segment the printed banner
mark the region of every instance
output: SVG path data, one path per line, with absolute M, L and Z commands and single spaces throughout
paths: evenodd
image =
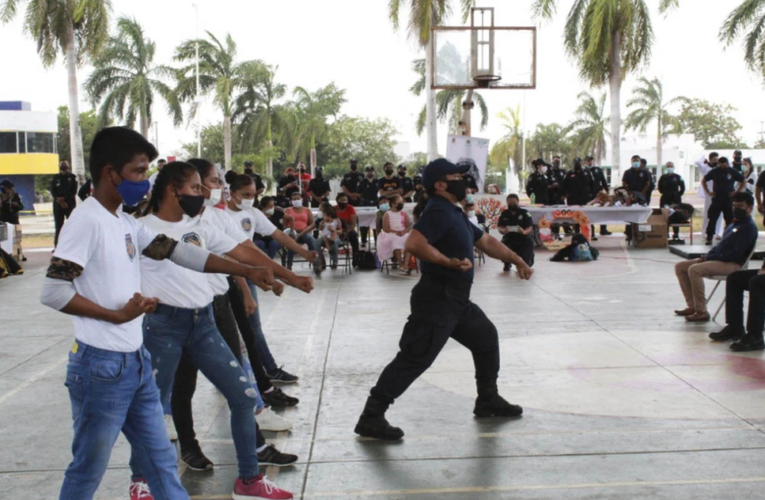
M 471 164 L 471 168 L 470 173 L 474 178 L 478 187 L 478 193 L 485 193 L 484 188 L 489 151 L 489 140 L 485 139 L 455 135 L 448 135 L 446 158 L 453 163 L 467 162 Z

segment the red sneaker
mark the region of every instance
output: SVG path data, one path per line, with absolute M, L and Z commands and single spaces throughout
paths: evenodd
M 130 500 L 154 500 L 148 485 L 143 479 L 136 481 L 131 481 L 129 489 L 129 494 Z
M 293 494 L 279 488 L 273 483 L 269 482 L 261 473 L 260 475 L 245 482 L 240 477 L 236 480 L 232 497 L 235 500 L 293 500 Z

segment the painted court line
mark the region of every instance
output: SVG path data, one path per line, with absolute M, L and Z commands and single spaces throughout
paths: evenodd
M 59 360 L 53 363 L 40 372 L 22 383 L 12 390 L 0 396 L 0 405 L 37 381 L 58 367 L 68 362 L 68 356 L 64 356 Z

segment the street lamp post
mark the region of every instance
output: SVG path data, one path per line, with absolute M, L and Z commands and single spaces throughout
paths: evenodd
M 196 113 L 197 151 L 197 156 L 201 158 L 201 133 L 200 108 L 201 104 L 200 99 L 200 82 L 199 59 L 199 7 L 197 3 L 192 4 L 195 8 L 196 22 L 195 49 L 196 97 Z

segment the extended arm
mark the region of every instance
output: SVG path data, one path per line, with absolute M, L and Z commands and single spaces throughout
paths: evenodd
M 488 256 L 502 261 L 511 263 L 516 265 L 518 271 L 518 275 L 523 279 L 529 279 L 533 273 L 531 269 L 519 256 L 498 240 L 488 234 L 484 234 L 482 238 L 476 242 L 475 246 L 484 252 Z
M 424 235 L 415 229 L 411 231 L 410 235 L 405 246 L 405 251 L 413 255 L 418 259 L 448 268 L 455 269 L 464 272 L 469 271 L 472 267 L 471 262 L 467 259 L 460 260 L 455 258 L 450 258 L 444 255 L 434 247 L 430 245 Z

